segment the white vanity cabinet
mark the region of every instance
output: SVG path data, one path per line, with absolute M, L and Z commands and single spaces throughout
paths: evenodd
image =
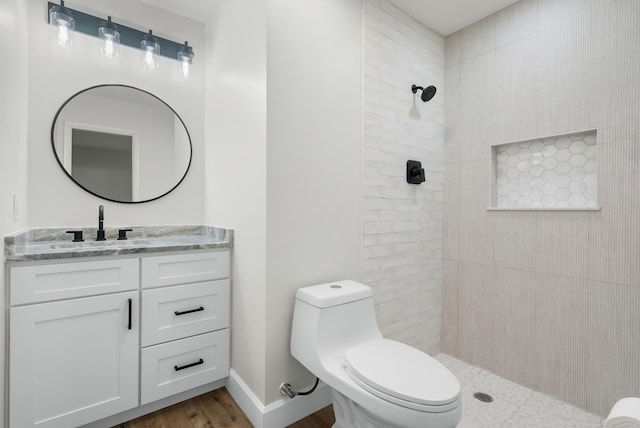
M 157 401 L 227 377 L 229 368 L 229 336 L 230 254 L 228 249 L 167 253 L 145 253 L 135 257 L 83 258 L 79 261 L 13 262 L 8 264 L 9 294 L 9 428 L 41 427 L 48 428 L 69 428 L 91 423 L 127 411 L 139 411 L 147 403 L 158 408 Z
M 18 266 L 9 267 L 10 288 L 9 379 L 9 413 L 10 427 L 73 427 L 136 407 L 138 403 L 138 369 L 139 335 L 138 309 L 139 299 L 138 285 L 139 269 L 137 260 L 117 260 Z M 61 297 L 65 300 L 49 301 Z M 99 293 L 109 294 L 90 296 Z

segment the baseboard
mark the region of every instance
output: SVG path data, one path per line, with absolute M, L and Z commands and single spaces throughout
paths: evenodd
M 313 393 L 307 396 L 298 396 L 293 399 L 283 398 L 265 407 L 237 373 L 231 368 L 226 384 L 227 389 L 238 405 L 256 428 L 283 428 L 315 412 L 331 403 L 330 388 L 321 381 Z

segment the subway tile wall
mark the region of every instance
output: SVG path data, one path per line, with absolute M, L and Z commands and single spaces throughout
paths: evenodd
M 445 84 L 447 89 L 446 112 L 444 223 L 444 258 L 442 351 L 523 385 L 554 396 L 604 417 L 615 402 L 625 396 L 640 396 L 640 236 L 640 97 L 640 1 L 634 0 L 523 0 L 446 38 Z M 529 140 L 551 135 L 561 135 L 597 128 L 597 211 L 486 211 L 490 197 L 491 146 L 500 142 Z
M 406 343 L 433 355 L 439 353 L 442 319 L 442 263 L 444 167 L 444 38 L 419 23 L 385 0 L 366 0 L 365 5 L 364 74 L 363 199 L 364 230 L 362 280 L 373 288 L 378 323 L 384 336 Z M 419 185 L 407 184 L 405 177 L 406 161 L 410 159 L 421 161 L 426 173 L 426 182 Z M 430 102 L 424 103 L 411 92 L 412 83 L 421 86 L 436 85 L 437 93 Z

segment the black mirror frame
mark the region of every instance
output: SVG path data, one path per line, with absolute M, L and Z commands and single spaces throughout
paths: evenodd
M 189 172 L 193 156 L 193 146 L 190 134 L 184 122 L 174 109 L 161 99 L 155 95 L 147 91 L 133 86 L 121 84 L 100 84 L 82 90 L 69 97 L 60 107 L 54 116 L 51 128 L 51 146 L 56 160 L 62 170 L 66 175 L 70 179 L 78 186 L 87 192 L 101 199 L 117 203 L 132 204 L 144 203 L 154 201 L 163 197 L 175 190 L 184 180 Z M 55 141 L 54 137 L 55 133 L 55 128 L 58 117 L 66 105 L 77 96 L 90 90 L 101 87 L 109 87 L 112 86 L 127 88 L 136 90 L 152 96 L 163 104 L 171 111 L 172 111 L 182 124 L 188 137 L 190 151 L 188 164 L 183 176 L 173 187 L 166 192 L 158 196 L 148 199 L 137 201 L 124 201 L 112 199 L 98 194 L 86 188 L 76 180 L 72 176 L 64 167 L 56 151 Z

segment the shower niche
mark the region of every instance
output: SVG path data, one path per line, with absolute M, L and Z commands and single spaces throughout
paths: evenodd
M 597 202 L 597 130 L 588 130 L 579 132 L 513 142 L 492 146 L 492 192 L 491 209 L 500 210 L 598 210 Z

